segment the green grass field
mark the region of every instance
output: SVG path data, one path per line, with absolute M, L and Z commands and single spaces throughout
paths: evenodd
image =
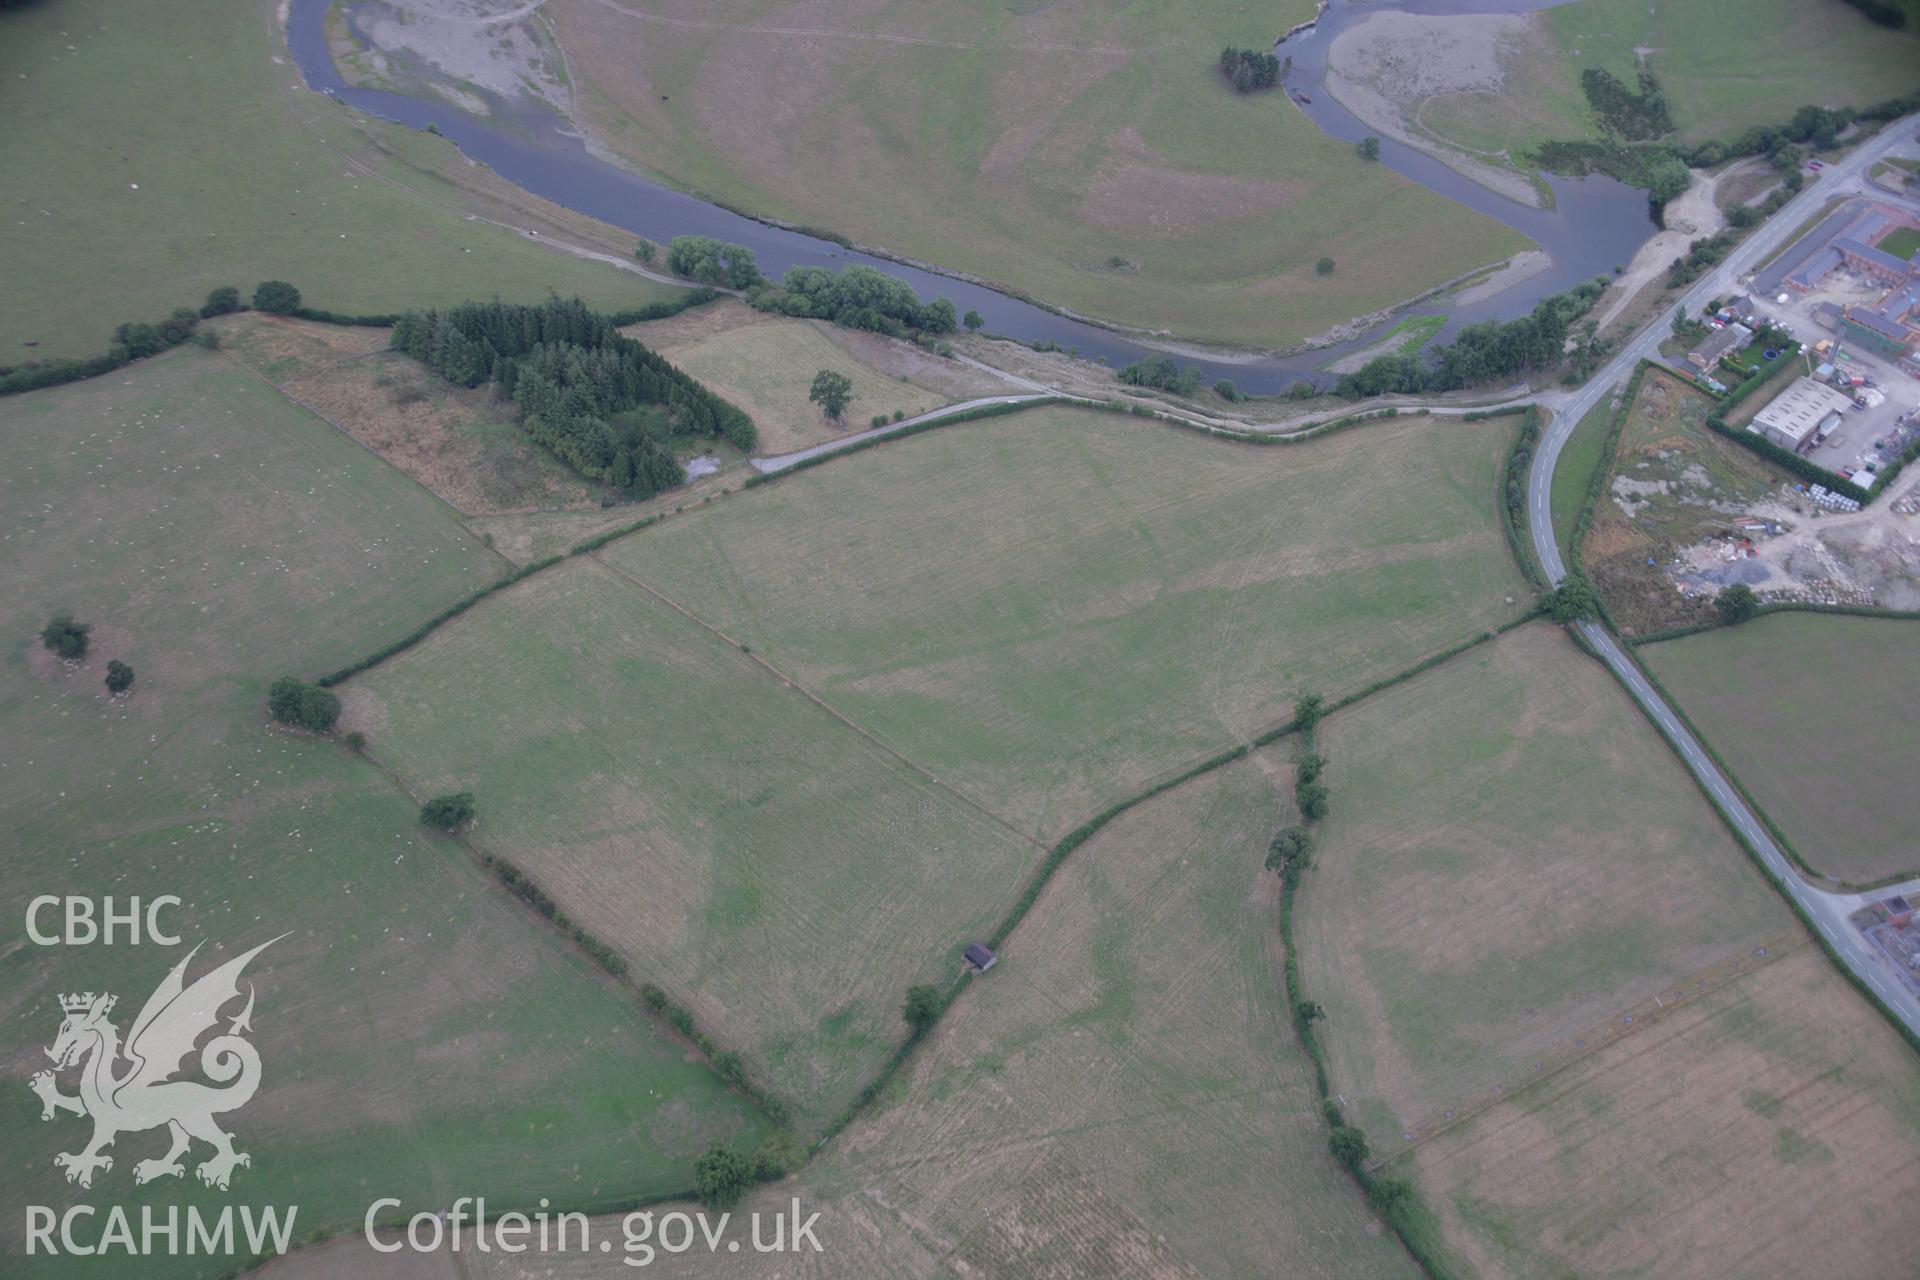
M 1270 831 L 1289 818 L 1283 761 L 1265 752 L 1152 799 L 1102 830 L 1068 860 L 985 977 L 974 982 L 881 1098 L 794 1180 L 766 1188 L 736 1212 L 769 1214 L 797 1195 L 807 1211 L 820 1210 L 821 1274 L 852 1276 L 1271 1276 L 1412 1280 L 1421 1273 L 1328 1154 L 1309 1064 L 1289 1026 L 1276 924 L 1277 882 L 1259 868 Z M 767 1262 L 696 1249 L 672 1260 L 689 1276 L 761 1275 Z M 605 1261 L 577 1254 L 542 1258 L 543 1275 L 568 1280 L 607 1274 Z M 506 1280 L 517 1273 L 512 1260 L 468 1256 L 476 1280 Z
M 1920 749 L 1920 675 L 1912 662 L 1920 624 L 1891 620 L 1789 613 L 1644 648 L 1643 658 L 1808 862 L 1821 871 L 1858 883 L 1920 869 L 1920 801 L 1900 782 L 1898 765 Z
M 1324 134 L 1278 91 L 1239 97 L 1226 86 L 1215 65 L 1222 46 L 1264 47 L 1313 10 L 1306 0 L 1259 8 L 1210 0 L 1125 5 L 1111 1 L 1045 5 L 899 0 L 877 7 L 836 0 L 796 18 L 755 0 L 707 4 L 689 21 L 571 0 L 548 7 L 583 86 L 586 117 L 628 158 L 675 183 L 747 207 L 1000 282 L 1076 311 L 1189 337 L 1293 344 L 1355 316 L 1407 298 L 1527 247 L 1520 235 L 1411 184 Z M 1322 255 L 1340 264 L 1326 277 L 1313 270 Z
M 1920 231 L 1910 227 L 1898 227 L 1881 240 L 1876 247 L 1896 257 L 1910 260 L 1920 249 Z
M 1419 417 L 1370 424 L 1298 447 L 1236 446 L 1127 416 L 1053 407 L 929 432 L 697 511 L 607 549 L 606 558 L 735 638 L 931 772 L 1024 830 L 1051 839 L 1145 782 L 1288 718 L 1293 697 L 1308 689 L 1339 696 L 1516 615 L 1529 598 L 1502 538 L 1493 506 L 1499 463 L 1511 439 L 1512 419 L 1474 423 Z
M 1378 1150 L 1392 1152 L 1403 1138 L 1498 1086 L 1510 1090 L 1579 1039 L 1667 987 L 1796 927 L 1790 912 L 1751 865 L 1624 692 L 1556 628 L 1525 627 L 1335 716 L 1320 735 L 1333 802 L 1296 915 L 1304 984 L 1329 1009 L 1325 1035 L 1334 1082 Z
M 8 175 L 7 215 L 0 222 L 0 260 L 7 262 L 7 305 L 0 309 L 0 364 L 103 351 L 117 323 L 159 319 L 180 306 L 198 307 L 211 287 L 277 278 L 298 284 L 308 305 L 348 312 L 383 312 L 492 295 L 534 302 L 550 289 L 612 309 L 672 295 L 671 287 L 541 247 L 512 231 L 467 218 L 479 203 L 445 177 L 468 168 L 448 142 L 359 118 L 301 84 L 267 0 L 188 0 L 162 9 L 89 0 L 61 0 L 0 13 L 12 126 L 0 140 L 0 170 Z
M 1642 48 L 1669 99 L 1671 114 L 1683 138 L 1691 141 L 1731 135 L 1750 125 L 1784 123 L 1802 104 L 1863 106 L 1912 91 L 1920 61 L 1920 38 L 1873 24 L 1841 0 L 1698 0 L 1687 4 L 1649 5 L 1640 0 L 1583 0 L 1546 10 L 1544 16 L 1563 55 L 1578 66 L 1602 66 L 1632 86 Z
M 1573 525 L 1586 498 L 1594 473 L 1602 463 L 1613 412 L 1611 399 L 1600 402 L 1581 419 L 1565 443 L 1553 475 L 1550 496 L 1551 512 L 1556 540 L 1564 556 L 1568 554 Z
M 254 1162 L 236 1174 L 231 1195 L 163 1181 L 135 1189 L 133 1163 L 165 1149 L 163 1133 L 124 1134 L 91 1192 L 66 1185 L 51 1160 L 84 1143 L 85 1123 L 68 1115 L 44 1126 L 24 1084 L 57 1030 L 61 991 L 113 990 L 121 1031 L 180 953 L 163 947 L 37 948 L 10 934 L 1 1062 L 20 1093 L 0 1118 L 0 1193 L 13 1205 L 227 1203 L 299 1205 L 296 1234 L 353 1229 L 377 1194 L 435 1206 L 457 1193 L 602 1205 L 688 1186 L 692 1157 L 717 1136 L 755 1142 L 765 1123 L 549 928 L 494 884 L 458 846 L 424 836 L 413 804 L 387 778 L 334 742 L 271 728 L 264 717 L 264 685 L 283 671 L 332 667 L 396 637 L 503 567 L 437 500 L 225 358 L 184 349 L 87 383 L 0 401 L 12 461 L 0 483 L 0 538 L 9 566 L 0 594 L 13 636 L 0 655 L 0 714 L 13 744 L 0 788 L 11 853 L 1 880 L 12 903 L 42 892 L 182 897 L 167 923 L 205 950 L 193 971 L 286 932 L 248 971 L 259 992 L 253 1027 L 267 1074 L 258 1096 L 226 1121 Z M 90 656 L 75 670 L 43 653 L 33 633 L 59 607 L 94 625 Z M 0 1224 L 0 1269 L 11 1275 L 98 1275 L 98 1264 L 23 1260 L 20 1216 Z M 99 683 L 107 658 L 125 659 L 138 673 L 131 695 L 110 700 Z M 143 1276 L 206 1275 L 205 1259 L 145 1260 Z
M 1809 944 L 1658 1014 L 1642 1028 L 1425 1144 L 1389 1171 L 1414 1173 L 1439 1215 L 1443 1236 L 1481 1277 L 1658 1276 L 1672 1280 L 1720 1280 L 1732 1276 L 1810 1276 L 1874 1280 L 1907 1245 L 1914 1166 L 1920 1159 L 1920 1078 L 1911 1048 Z
M 346 685 L 346 723 L 367 731 L 373 753 L 423 795 L 465 788 L 479 797 L 478 844 L 524 868 L 576 920 L 630 959 L 636 980 L 656 982 L 693 1008 L 703 1026 L 794 1106 L 803 1124 L 822 1125 L 854 1098 L 906 1032 L 898 1013 L 906 986 L 950 975 L 964 943 L 992 928 L 1042 851 L 890 756 L 722 641 L 597 562 L 580 558 L 491 599 L 407 653 Z
M 756 313 L 742 303 L 728 300 L 625 330 L 750 414 L 759 430 L 759 453 L 777 455 L 868 427 L 874 414 L 913 416 L 964 396 L 945 395 L 883 372 L 848 351 L 824 323 Z M 840 373 L 852 383 L 852 399 L 840 421 L 829 420 L 808 396 L 814 377 L 823 369 Z M 1007 384 L 985 378 L 981 394 L 1006 390 Z

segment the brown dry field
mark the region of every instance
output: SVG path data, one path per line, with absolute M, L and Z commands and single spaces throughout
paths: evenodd
M 633 524 L 644 517 L 688 510 L 739 491 L 752 472 L 743 458 L 723 463 L 721 470 L 641 502 L 623 504 L 604 509 L 598 507 L 473 516 L 463 521 L 473 532 L 490 540 L 489 546 L 517 565 L 563 553 L 578 542 Z
M 469 1280 L 463 1258 L 444 1250 L 437 1253 L 418 1253 L 406 1248 L 391 1254 L 379 1254 L 367 1247 L 358 1231 L 296 1249 L 283 1257 L 268 1262 L 247 1274 L 266 1280 Z M 384 1243 L 395 1243 L 402 1238 L 396 1234 L 383 1233 Z
M 598 490 L 529 438 L 513 419 L 513 407 L 487 390 L 454 386 L 407 356 L 382 351 L 280 383 L 281 392 L 336 425 L 466 515 L 494 515 L 534 509 L 598 508 Z
M 1808 945 L 1738 978 L 1415 1150 L 1410 1161 L 1451 1245 L 1469 1257 L 1484 1277 L 1658 1276 L 1665 1280 L 1734 1280 L 1740 1278 L 1867 1280 L 1902 1274 L 1913 1247 L 1913 1207 L 1920 1202 L 1920 1068 L 1912 1048 Z
M 454 387 L 418 363 L 387 351 L 388 329 L 338 326 L 249 312 L 216 320 L 222 352 L 274 384 L 282 394 L 316 413 L 467 516 L 487 516 L 538 510 L 597 508 L 598 490 L 526 437 L 512 419 L 511 409 L 486 390 Z
M 276 385 L 360 359 L 388 348 L 389 330 L 383 328 L 330 325 L 256 312 L 248 312 L 216 318 L 208 326 L 219 334 L 220 350 Z
M 1277 882 L 1259 869 L 1268 834 L 1293 816 L 1284 796 L 1289 769 L 1278 747 L 1185 784 L 1124 814 L 1073 854 L 1005 947 L 1001 964 L 971 985 L 879 1100 L 796 1177 L 758 1191 L 734 1215 L 785 1209 L 796 1196 L 806 1212 L 818 1211 L 822 1253 L 780 1259 L 696 1250 L 658 1263 L 677 1275 L 775 1277 L 986 1276 L 1179 1278 L 1269 1275 L 1346 1280 L 1417 1277 L 1416 1267 L 1327 1154 L 1311 1074 L 1286 1010 L 1276 918 Z M 565 1280 L 627 1274 L 614 1255 L 465 1256 L 472 1280 Z M 595 1234 L 618 1239 L 618 1219 L 596 1219 Z
M 1014 390 L 1014 385 L 987 373 L 929 353 L 906 341 L 841 329 L 827 323 L 762 313 L 734 299 L 725 299 L 666 318 L 623 329 L 746 411 L 758 427 L 760 454 L 776 455 L 800 449 L 867 427 L 874 414 L 913 416 L 947 403 Z M 807 397 L 813 378 L 822 368 L 841 373 L 853 383 L 853 398 L 841 422 L 828 420 Z
M 1320 735 L 1333 803 L 1297 916 L 1305 986 L 1330 1010 L 1324 1035 L 1334 1082 L 1380 1152 L 1496 1087 L 1509 1088 L 1584 1034 L 1663 990 L 1795 928 L 1791 914 L 1746 858 L 1626 694 L 1558 629 L 1540 624 L 1520 629 L 1333 717 Z

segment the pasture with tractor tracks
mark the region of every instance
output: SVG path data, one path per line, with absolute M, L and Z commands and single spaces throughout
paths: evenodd
M 1515 617 L 1532 604 L 1499 531 L 1495 484 L 1514 421 L 1413 417 L 1374 422 L 1294 447 L 1232 444 L 1137 417 L 1045 407 L 923 433 L 694 512 L 607 548 L 605 558 L 734 638 L 944 781 L 1029 834 L 1052 839 L 1143 783 L 1284 720 L 1301 692 L 1340 696 Z

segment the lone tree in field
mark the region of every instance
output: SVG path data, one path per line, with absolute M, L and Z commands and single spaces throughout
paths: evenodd
M 971 332 L 977 332 L 984 324 L 983 318 L 977 310 L 969 309 L 962 318 L 962 325 Z
M 1330 257 L 1322 257 L 1317 261 L 1315 269 L 1318 274 L 1323 275 L 1331 274 L 1335 269 L 1335 261 Z
M 292 284 L 282 281 L 267 281 L 259 284 L 254 291 L 252 305 L 257 310 L 272 314 L 290 314 L 301 308 L 301 296 L 299 290 Z
M 471 792 L 463 792 L 440 795 L 431 799 L 421 809 L 420 820 L 423 825 L 448 833 L 456 832 L 472 820 L 475 814 L 475 799 Z
M 636 243 L 635 255 L 641 262 L 650 264 L 654 261 L 656 250 L 653 243 L 642 238 Z
M 45 648 L 62 659 L 75 660 L 84 656 L 88 647 L 90 626 L 75 621 L 70 613 L 63 611 L 53 616 L 42 630 L 40 637 Z
M 328 690 L 304 682 L 293 676 L 284 676 L 275 680 L 269 688 L 269 713 L 276 721 L 318 733 L 330 731 L 341 709 L 338 698 Z
M 910 987 L 907 993 L 902 1016 L 916 1036 L 925 1032 L 938 1018 L 941 1008 L 941 994 L 938 987 L 922 984 Z
M 1380 156 L 1381 145 L 1378 136 L 1366 136 L 1357 145 L 1358 154 L 1364 159 L 1371 161 L 1377 161 Z
M 829 370 L 822 369 L 815 375 L 809 394 L 809 400 L 819 405 L 828 418 L 839 421 L 852 398 L 852 383 L 845 375 Z
M 698 1195 L 703 1203 L 714 1208 L 724 1208 L 736 1202 L 751 1184 L 753 1177 L 752 1166 L 746 1158 L 725 1143 L 716 1143 L 695 1160 L 694 1170 Z
M 110 660 L 107 667 L 104 683 L 110 693 L 117 694 L 124 692 L 133 685 L 135 677 L 134 668 L 118 660 Z
M 1745 584 L 1734 584 L 1722 590 L 1715 599 L 1715 607 L 1724 623 L 1734 625 L 1751 619 L 1758 612 L 1759 600 L 1751 587 Z

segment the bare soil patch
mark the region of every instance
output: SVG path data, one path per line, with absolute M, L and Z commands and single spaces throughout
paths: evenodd
M 1747 563 L 1737 520 L 1787 515 L 1786 476 L 1750 452 L 1713 434 L 1704 424 L 1715 403 L 1710 396 L 1662 369 L 1645 374 L 1620 435 L 1613 465 L 1595 509 L 1581 555 L 1620 629 L 1631 636 L 1710 620 L 1717 587 L 1706 579 L 1731 576 Z
M 1400 12 L 1381 12 L 1349 28 L 1334 41 L 1329 54 L 1328 88 L 1343 105 L 1383 134 L 1430 153 L 1469 178 L 1529 206 L 1538 206 L 1541 197 L 1530 180 L 1500 163 L 1507 157 L 1482 157 L 1444 141 L 1418 127 L 1412 112 L 1422 100 L 1440 95 L 1468 92 L 1499 93 L 1504 86 L 1509 59 L 1519 53 L 1538 57 L 1544 37 L 1532 16 L 1478 15 L 1427 16 Z

